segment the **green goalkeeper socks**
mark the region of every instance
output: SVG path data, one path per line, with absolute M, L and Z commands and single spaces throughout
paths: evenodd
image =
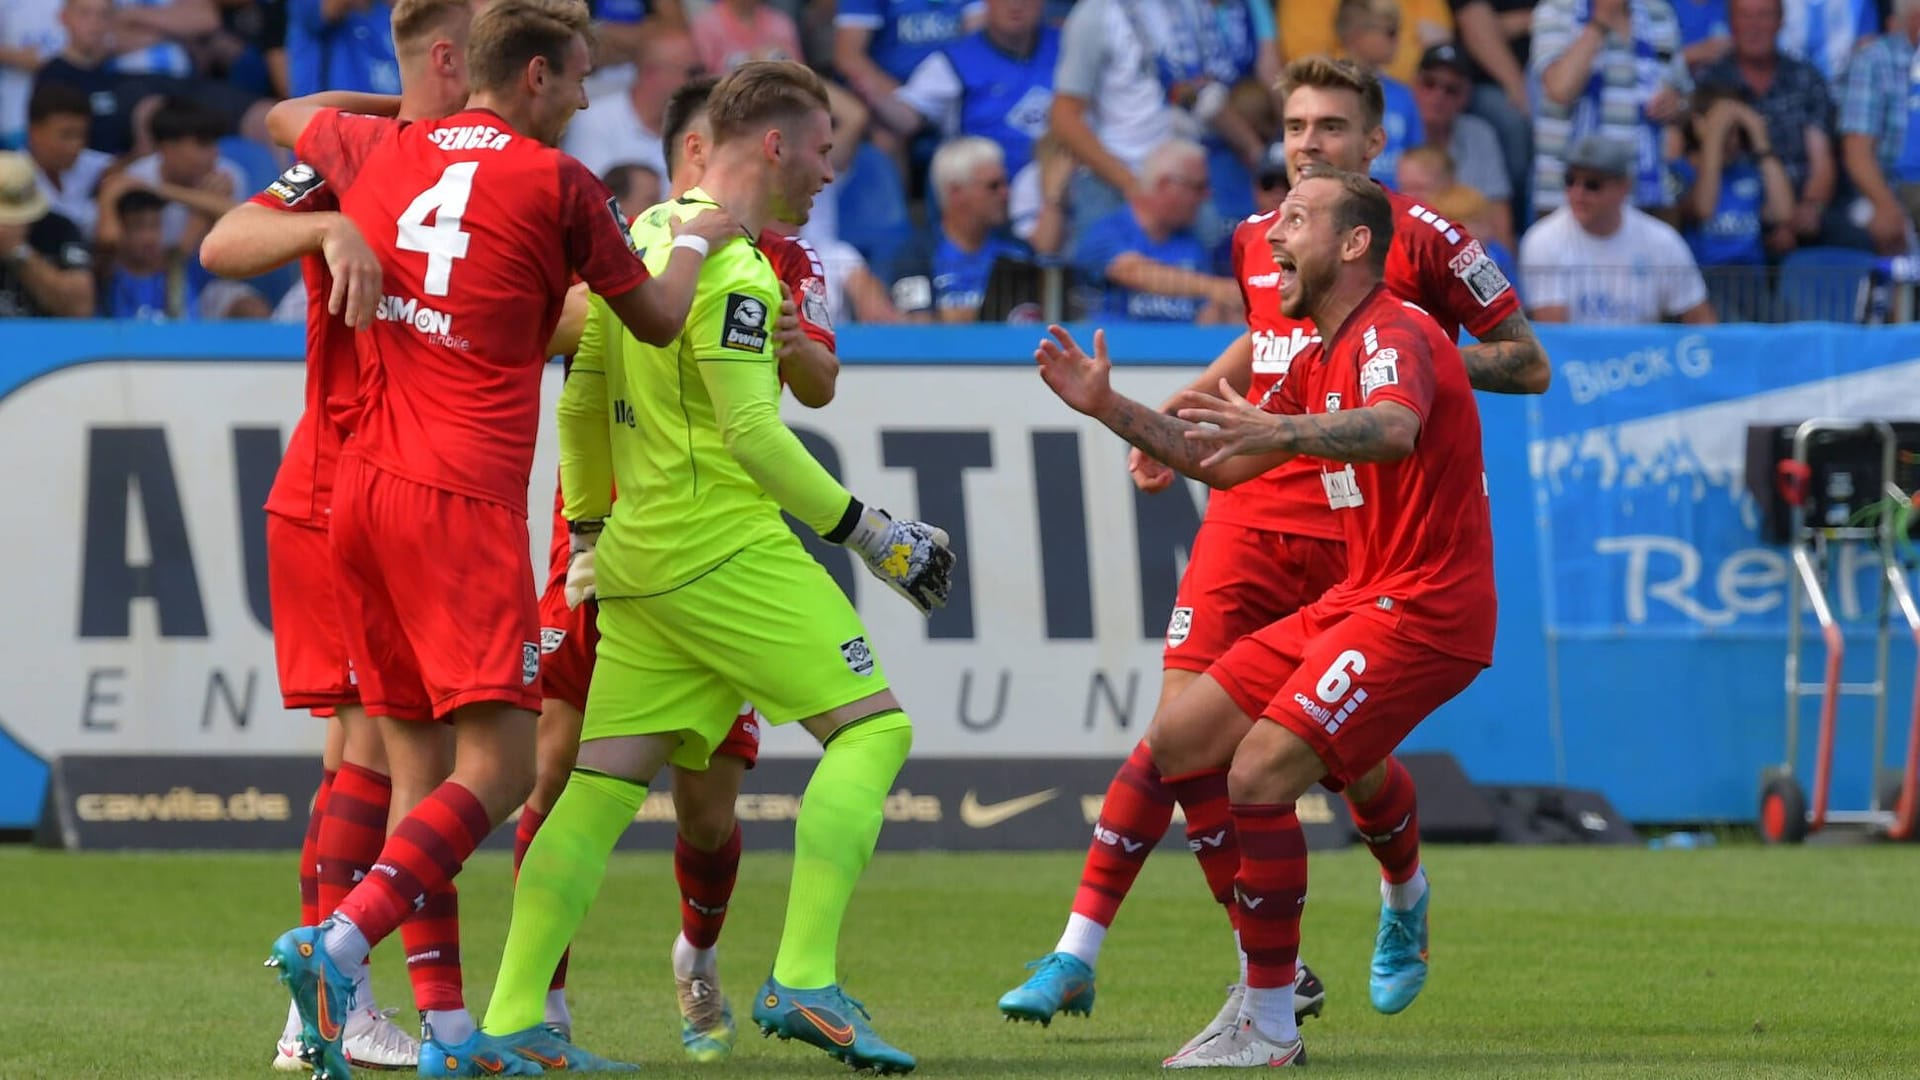
M 911 747 L 911 725 L 903 712 L 893 711 L 858 722 L 831 738 L 805 792 L 796 827 L 794 861 L 785 925 L 774 967 L 774 980 L 792 989 L 813 989 L 837 984 L 837 947 L 842 921 L 857 882 L 871 858 L 882 824 L 885 799 Z
M 644 801 L 646 786 L 597 773 L 574 771 L 562 795 L 527 850 L 515 888 L 510 929 L 483 1030 L 492 1035 L 505 1035 L 539 1025 L 544 1020 L 546 996 L 554 968 L 579 928 L 603 881 L 610 853 Z

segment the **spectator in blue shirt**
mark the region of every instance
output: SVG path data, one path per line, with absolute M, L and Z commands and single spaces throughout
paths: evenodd
M 986 22 L 981 30 L 934 51 L 915 68 L 906 82 L 891 96 L 878 102 L 875 110 L 886 125 L 905 136 L 931 124 L 945 137 L 979 135 L 997 142 L 1005 154 L 1007 172 L 1015 176 L 1033 160 L 1033 144 L 1047 132 L 1060 44 L 1059 30 L 1041 24 L 1041 0 L 985 0 Z
M 1027 246 L 1007 235 L 1009 183 L 1004 154 L 999 145 L 984 137 L 964 136 L 944 143 L 932 158 L 930 185 L 941 207 L 940 238 L 931 260 L 933 302 L 940 322 L 973 322 L 979 320 L 988 282 L 997 259 L 1027 260 L 1032 256 Z
M 1888 21 L 1888 32 L 1862 48 L 1848 64 L 1841 94 L 1839 128 L 1846 174 L 1871 209 L 1867 227 L 1877 250 L 1886 256 L 1907 252 L 1915 221 L 1920 219 L 1920 71 L 1916 71 L 1916 43 L 1920 43 L 1920 0 L 1895 0 L 1894 14 Z
M 968 21 L 979 17 L 979 6 L 966 0 L 840 0 L 835 18 L 834 63 L 844 80 L 869 106 L 885 100 L 910 76 L 916 66 L 936 49 L 959 39 L 967 32 Z
M 1104 313 L 1111 317 L 1148 321 L 1235 323 L 1243 317 L 1238 287 L 1233 279 L 1213 274 L 1210 252 L 1193 226 L 1210 193 L 1206 150 L 1196 142 L 1177 139 L 1164 142 L 1145 158 L 1136 190 L 1126 207 L 1089 225 L 1078 241 L 1073 261 L 1088 280 L 1105 283 Z
M 398 66 L 394 53 L 391 22 L 392 8 L 385 0 L 288 0 L 287 48 L 290 94 L 296 98 L 328 90 L 391 94 L 400 93 Z
M 1670 164 L 1676 203 L 1680 209 L 1683 235 L 1707 281 L 1716 311 L 1727 321 L 1767 321 L 1764 236 L 1770 228 L 1788 221 L 1794 209 L 1792 186 L 1777 153 L 1771 148 L 1766 120 L 1731 88 L 1711 87 L 1697 93 L 1692 113 L 1683 129 L 1684 155 Z
M 1671 0 L 1675 16 L 1679 23 L 1684 57 L 1689 67 L 1696 71 L 1725 57 L 1733 49 L 1727 0 Z
M 1345 54 L 1362 68 L 1376 76 L 1381 84 L 1385 107 L 1381 123 L 1387 136 L 1383 151 L 1370 163 L 1370 175 L 1383 183 L 1393 183 L 1401 153 L 1426 143 L 1421 114 L 1410 88 L 1383 73 L 1396 54 L 1400 23 L 1399 9 L 1394 0 L 1342 0 L 1335 14 L 1335 33 Z
M 104 318 L 155 321 L 196 320 L 198 293 L 181 260 L 171 257 L 163 235 L 161 217 L 166 201 L 150 190 L 135 187 L 102 207 L 100 218 L 100 243 L 111 255 L 103 273 L 98 312 Z

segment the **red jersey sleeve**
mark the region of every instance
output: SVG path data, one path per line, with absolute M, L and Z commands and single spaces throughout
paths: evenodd
M 786 285 L 794 300 L 800 324 L 806 335 L 830 351 L 836 351 L 837 343 L 828 303 L 824 265 L 815 249 L 805 239 L 783 237 L 773 248 L 772 260 L 779 279 Z
M 648 275 L 631 238 L 626 221 L 612 192 L 576 158 L 555 152 L 559 167 L 559 188 L 565 249 L 570 267 L 589 284 L 590 290 L 602 296 L 617 296 L 639 285 Z
M 249 198 L 248 203 L 278 210 L 301 212 L 337 209 L 337 204 L 331 197 L 324 180 L 314 168 L 304 162 L 296 162 L 265 188 Z
M 1249 233 L 1245 222 L 1235 230 L 1232 239 L 1230 257 L 1231 271 L 1241 295 L 1243 310 L 1250 312 L 1254 310 L 1254 301 L 1249 291 L 1245 270 L 1245 253 L 1249 240 Z
M 401 126 L 399 120 L 329 109 L 319 109 L 296 140 L 295 155 L 315 173 L 330 179 L 340 188 L 350 186 L 373 148 Z
M 1393 402 L 1412 410 L 1424 425 L 1434 400 L 1435 382 L 1432 352 L 1427 338 L 1417 327 L 1389 323 L 1370 330 L 1364 340 L 1364 353 L 1359 358 L 1359 387 L 1362 407 Z
M 1406 226 L 1426 233 L 1419 278 L 1425 286 L 1418 300 L 1443 322 L 1461 326 L 1476 337 L 1482 337 L 1500 322 L 1521 311 L 1518 297 L 1509 280 L 1479 242 L 1462 226 L 1455 224 L 1445 230 L 1421 230 L 1418 224 L 1407 222 Z

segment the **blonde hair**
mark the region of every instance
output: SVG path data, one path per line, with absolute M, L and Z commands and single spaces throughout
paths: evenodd
M 716 146 L 738 138 L 757 135 L 810 110 L 831 111 L 825 84 L 811 68 L 795 61 L 751 61 L 741 65 L 715 84 L 706 110 Z
M 397 50 L 405 51 L 417 46 L 430 43 L 432 35 L 452 26 L 456 20 L 465 23 L 472 17 L 473 0 L 394 0 L 391 9 L 390 21 L 393 40 Z
M 475 90 L 495 90 L 516 81 L 535 57 L 542 57 L 554 71 L 565 71 L 569 45 L 576 36 L 592 45 L 592 18 L 585 0 L 491 0 L 474 15 L 469 37 L 467 55 L 470 83 Z
M 1383 91 L 1379 78 L 1351 61 L 1316 55 L 1302 58 L 1289 62 L 1275 86 L 1282 103 L 1282 116 L 1284 120 L 1286 102 L 1296 90 L 1306 87 L 1328 90 L 1342 90 L 1356 94 L 1361 99 L 1365 129 L 1370 131 L 1381 126 L 1385 108 Z

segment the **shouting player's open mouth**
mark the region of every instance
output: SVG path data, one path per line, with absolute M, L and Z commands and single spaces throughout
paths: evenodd
M 1298 284 L 1298 271 L 1296 262 L 1292 256 L 1276 246 L 1274 250 L 1275 262 L 1279 272 L 1279 293 L 1283 302 L 1291 299 Z

